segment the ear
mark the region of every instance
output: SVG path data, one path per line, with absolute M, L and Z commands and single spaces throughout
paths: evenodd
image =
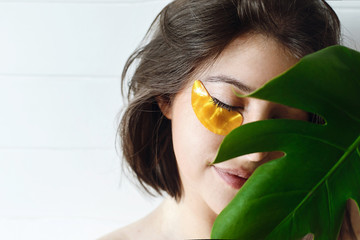
M 156 97 L 156 100 L 159 107 L 164 116 L 168 119 L 171 120 L 172 116 L 171 108 L 171 104 L 167 101 L 164 99 L 160 97 Z

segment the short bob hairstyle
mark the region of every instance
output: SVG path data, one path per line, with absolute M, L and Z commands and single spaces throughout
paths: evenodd
M 131 55 L 127 61 L 122 74 L 122 89 L 129 87 L 127 94 L 129 102 L 123 114 L 118 130 L 123 156 L 131 170 L 145 190 L 152 194 L 151 188 L 159 194 L 166 193 L 178 200 L 182 197 L 182 186 L 172 145 L 171 122 L 162 113 L 157 102 L 165 103 L 170 105 L 175 95 L 182 89 L 199 67 L 216 59 L 228 44 L 240 35 L 249 33 L 260 34 L 275 40 L 291 55 L 299 59 L 306 55 L 331 45 L 339 44 L 340 38 L 340 25 L 338 17 L 328 4 L 323 0 L 175 0 L 166 6 L 158 15 L 152 24 L 146 37 L 146 42 Z M 135 69 L 128 83 L 126 79 L 130 69 Z

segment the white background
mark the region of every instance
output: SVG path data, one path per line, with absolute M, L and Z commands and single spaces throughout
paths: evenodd
M 135 220 L 144 215 L 158 205 L 160 198 L 152 198 L 140 193 L 122 174 L 120 160 L 115 147 L 115 139 L 117 123 L 117 115 L 123 103 L 120 92 L 120 76 L 125 60 L 138 44 L 155 16 L 170 0 L 72 0 L 0 1 L 0 239 L 93 239 Z M 360 1 L 329 1 L 338 14 L 344 26 L 344 44 L 353 48 L 360 50 Z

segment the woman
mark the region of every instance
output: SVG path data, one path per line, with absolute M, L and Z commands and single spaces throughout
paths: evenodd
M 262 100 L 249 98 L 237 98 L 233 93 L 233 89 L 241 93 L 250 93 L 263 85 L 269 80 L 285 71 L 299 61 L 303 56 L 339 42 L 340 31 L 338 18 L 325 1 L 317 0 L 175 0 L 163 9 L 150 28 L 144 46 L 133 53 L 125 67 L 122 78 L 124 84 L 130 66 L 139 61 L 131 78 L 128 95 L 130 101 L 123 116 L 119 129 L 124 157 L 128 165 L 141 185 L 150 193 L 166 194 L 166 198 L 161 205 L 146 217 L 126 227 L 109 234 L 103 239 L 174 239 L 209 238 L 212 226 L 216 217 L 235 195 L 239 189 L 259 165 L 279 157 L 278 153 L 255 153 L 243 156 L 219 164 L 211 165 L 220 144 L 227 132 L 217 132 L 218 127 L 215 123 L 207 122 L 199 112 L 195 100 L 200 97 L 196 89 L 202 89 L 213 102 L 213 109 L 225 109 L 240 118 L 241 122 L 235 122 L 230 128 L 255 121 L 273 118 L 286 118 L 304 120 L 313 119 L 308 114 L 300 110 Z M 350 214 L 344 224 L 342 234 L 356 239 L 355 233 L 351 226 Z

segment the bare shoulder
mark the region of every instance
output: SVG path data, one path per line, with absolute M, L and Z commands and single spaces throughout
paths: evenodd
M 98 239 L 99 240 L 137 240 L 137 239 L 141 240 L 146 239 L 150 240 L 155 239 L 161 239 L 160 234 L 161 236 L 161 231 L 160 226 L 161 228 L 160 220 L 161 222 L 161 216 L 159 216 L 161 212 L 159 207 L 148 215 L 141 219 L 124 227 L 118 229 Z
M 97 239 L 100 240 L 123 240 L 130 239 L 130 236 L 128 235 L 126 229 L 125 231 L 123 227 L 105 235 Z
M 139 236 L 137 236 L 137 231 L 140 227 L 139 225 L 139 221 L 118 229 L 105 235 L 98 239 L 99 240 L 120 240 L 135 239 L 139 239 Z

